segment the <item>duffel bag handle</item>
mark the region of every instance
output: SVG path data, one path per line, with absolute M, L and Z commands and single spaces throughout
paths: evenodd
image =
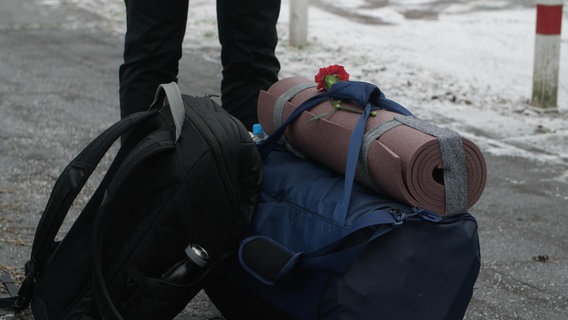
M 407 221 L 427 221 L 438 222 L 443 219 L 437 214 L 423 209 L 413 208 L 412 212 L 406 213 L 396 210 L 383 209 L 371 212 L 360 218 L 353 226 L 349 233 L 327 246 L 311 252 L 294 252 L 269 236 L 261 235 L 254 235 L 246 238 L 241 242 L 238 253 L 240 265 L 250 274 L 262 283 L 272 285 L 287 278 L 298 270 L 314 270 L 341 273 L 345 272 L 352 263 L 354 258 L 361 254 L 372 241 L 397 228 Z M 345 240 L 348 236 L 369 227 L 375 227 L 374 231 L 364 240 L 352 246 L 345 246 Z

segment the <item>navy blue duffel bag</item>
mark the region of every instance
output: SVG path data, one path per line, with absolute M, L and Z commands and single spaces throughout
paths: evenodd
M 443 216 L 418 208 L 414 208 L 383 197 L 353 181 L 359 146 L 354 132 L 354 142 L 350 143 L 345 177 L 308 159 L 299 158 L 282 148 L 272 146 L 264 150 L 264 183 L 250 233 L 241 243 L 238 254 L 230 257 L 211 275 L 204 289 L 226 319 L 462 319 L 469 304 L 480 267 L 480 253 L 476 219 L 466 212 Z M 268 142 L 277 141 L 279 137 L 272 136 Z

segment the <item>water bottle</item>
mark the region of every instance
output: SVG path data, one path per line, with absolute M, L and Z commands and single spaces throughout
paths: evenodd
M 209 262 L 209 256 L 206 250 L 202 247 L 196 244 L 191 244 L 185 248 L 187 259 L 184 260 L 177 263 L 162 274 L 162 279 L 171 283 L 188 284 L 197 280 L 204 272 Z
M 257 144 L 261 143 L 263 141 L 267 138 L 267 134 L 264 131 L 261 125 L 261 124 L 258 123 L 253 125 L 252 140 Z

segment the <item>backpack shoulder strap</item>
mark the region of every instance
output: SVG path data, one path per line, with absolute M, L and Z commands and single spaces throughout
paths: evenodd
M 70 162 L 57 179 L 36 230 L 31 252 L 31 259 L 26 263 L 25 270 L 26 276 L 18 293 L 20 299 L 16 304 L 17 310 L 27 307 L 32 295 L 35 278 L 48 259 L 54 245 L 54 240 L 73 202 L 102 158 L 116 140 L 133 127 L 155 116 L 157 112 L 151 111 L 134 114 L 119 121 L 107 129 L 82 150 L 79 155 Z M 123 146 L 119 151 L 97 190 L 93 195 L 86 207 L 96 207 L 103 195 L 104 186 L 110 182 L 112 174 L 120 164 L 121 160 L 126 156 L 130 148 Z
M 183 125 L 185 110 L 177 84 L 174 82 L 160 85 L 149 111 L 135 113 L 117 122 L 102 133 L 96 138 L 75 158 L 70 162 L 56 181 L 49 199 L 38 225 L 33 242 L 30 260 L 26 263 L 25 270 L 26 275 L 18 293 L 17 301 L 13 304 L 15 308 L 20 310 L 26 307 L 30 302 L 36 277 L 52 252 L 55 237 L 61 226 L 72 204 L 103 157 L 118 138 L 139 125 L 156 116 L 162 108 L 169 107 L 175 126 L 175 142 L 179 137 Z M 125 139 L 114 160 L 97 189 L 82 212 L 94 212 L 101 202 L 105 191 L 119 167 L 132 148 L 142 139 L 144 135 L 134 135 L 133 138 Z M 158 103 L 163 101 L 162 106 Z
M 103 273 L 102 260 L 102 247 L 104 232 L 101 231 L 106 210 L 100 210 L 96 215 L 94 222 L 92 233 L 92 257 L 93 289 L 97 304 L 98 311 L 104 319 L 122 320 L 123 319 L 111 298 L 106 284 L 106 280 Z M 175 82 L 165 84 L 161 84 L 158 88 L 156 93 L 155 100 L 152 104 L 151 109 L 163 99 L 163 107 L 169 107 L 175 126 L 175 136 L 174 145 L 181 135 L 182 130 L 185 119 L 185 108 L 179 88 Z M 152 144 L 162 145 L 160 138 L 156 140 L 152 139 L 148 142 Z M 164 132 L 154 132 L 153 136 L 161 135 Z M 98 205 L 105 206 L 105 202 L 101 200 Z

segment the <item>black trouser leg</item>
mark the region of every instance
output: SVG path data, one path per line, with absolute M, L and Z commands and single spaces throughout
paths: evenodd
M 125 0 L 127 21 L 127 29 L 124 48 L 124 61 L 119 70 L 121 116 L 124 117 L 135 112 L 147 110 L 153 100 L 158 84 L 177 81 L 178 64 L 182 54 L 182 44 L 187 22 L 188 0 Z
M 220 42 L 222 47 L 221 57 L 223 68 L 223 78 L 221 84 L 222 105 L 227 111 L 241 120 L 249 130 L 258 121 L 256 108 L 259 91 L 266 89 L 276 81 L 280 69 L 280 65 L 274 51 L 278 41 L 276 27 L 276 23 L 279 17 L 281 0 L 217 0 L 217 16 Z

